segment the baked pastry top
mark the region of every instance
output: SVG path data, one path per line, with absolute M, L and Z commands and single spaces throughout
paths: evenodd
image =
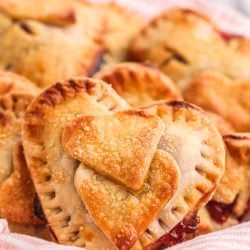
M 231 123 L 236 130 L 240 132 L 246 132 L 250 130 L 250 82 L 249 80 L 233 80 L 229 78 L 224 74 L 217 71 L 205 71 L 198 74 L 192 79 L 190 84 L 188 88 L 184 92 L 184 98 L 188 101 L 196 104 L 205 109 L 216 113 Z
M 249 53 L 242 53 L 238 48 L 234 49 L 222 35 L 218 30 L 214 23 L 207 17 L 202 14 L 192 10 L 184 9 L 172 9 L 155 18 L 143 29 L 136 36 L 133 40 L 131 47 L 131 52 L 132 56 L 135 60 L 142 61 L 148 60 L 158 65 L 160 69 L 178 83 L 182 89 L 186 87 L 186 80 L 196 72 L 203 69 L 217 69 L 234 78 L 245 78 L 250 77 L 249 69 L 250 63 Z
M 103 175 L 113 179 L 133 191 L 139 191 L 142 187 L 148 173 L 149 168 L 160 138 L 164 129 L 164 126 L 158 117 L 149 115 L 142 111 L 132 110 L 130 111 L 117 113 L 113 116 L 95 117 L 84 116 L 77 119 L 65 127 L 62 136 L 62 144 L 66 153 L 73 158 L 79 160 L 83 164 L 92 168 Z
M 77 170 L 75 176 L 75 186 L 89 213 L 96 223 L 113 243 L 120 249 L 130 249 L 136 242 L 140 234 L 142 234 L 155 217 L 173 195 L 177 187 L 179 169 L 172 157 L 166 152 L 162 150 L 156 150 L 157 145 L 164 128 L 160 119 L 156 116 L 150 115 L 143 111 L 135 110 L 130 110 L 117 113 L 111 116 L 85 116 L 77 118 L 65 127 L 62 136 L 62 144 L 65 152 L 72 157 L 81 161 L 81 164 Z
M 165 131 L 158 145 L 158 148 L 166 151 L 175 159 L 181 171 L 180 180 L 176 193 L 163 209 L 150 226 L 147 232 L 151 238 L 158 238 L 170 230 L 188 214 L 197 211 L 207 203 L 211 197 L 221 178 L 224 172 L 225 151 L 222 139 L 214 125 L 199 108 L 185 102 L 177 101 L 168 102 L 159 102 L 145 108 L 146 111 L 152 114 L 157 114 L 165 124 Z
M 129 62 L 125 62 L 105 67 L 94 76 L 97 78 L 103 80 L 110 84 L 120 96 L 128 102 L 131 106 L 136 107 L 148 105 L 154 101 L 163 100 L 175 100 L 182 99 L 181 95 L 179 91 L 173 82 L 159 70 L 152 65 L 133 63 Z
M 9 0 L 8 0 L 5 7 L 0 10 L 11 22 L 4 27 L 0 35 L 0 51 L 1 55 L 0 62 L 0 69 L 9 70 L 20 74 L 28 78 L 41 87 L 45 87 L 61 79 L 77 75 L 87 75 L 93 73 L 103 51 L 103 43 L 104 23 L 103 19 L 97 12 L 93 6 L 84 3 L 80 1 L 71 1 L 70 14 L 73 8 L 76 19 L 72 25 L 60 25 L 43 22 L 43 19 L 47 20 L 51 12 L 59 10 L 55 4 L 60 2 L 59 6 L 63 5 L 63 10 L 68 1 L 58 1 L 53 0 L 53 4 L 47 3 L 51 8 L 46 8 L 42 1 L 35 1 L 32 5 L 28 4 L 29 7 L 22 6 L 22 1 L 15 1 L 15 8 L 8 7 Z M 29 8 L 34 8 L 33 16 L 29 11 Z M 18 20 L 14 22 L 11 18 L 15 18 L 17 14 Z M 61 17 L 64 17 L 64 10 Z
M 58 0 L 43 0 L 41 5 L 41 0 L 34 0 L 30 1 L 22 0 L 4 0 L 0 2 L 0 11 L 2 11 L 8 15 L 13 19 L 18 20 L 30 19 L 39 21 L 44 22 L 55 25 L 66 25 L 70 24 L 75 23 L 76 19 L 75 12 L 71 2 L 78 0 L 66 0 L 62 1 Z
M 139 30 L 147 23 L 144 17 L 130 10 L 123 6 L 113 3 L 108 3 L 106 4 L 97 4 L 96 7 L 99 12 L 105 17 L 106 21 L 106 27 L 105 48 L 106 50 L 104 56 L 104 62 L 110 64 L 126 60 L 128 56 L 128 50 L 131 41 L 135 34 L 139 32 Z

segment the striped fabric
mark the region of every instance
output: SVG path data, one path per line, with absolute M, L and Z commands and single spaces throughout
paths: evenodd
M 250 250 L 250 222 L 246 222 L 239 225 L 199 237 L 167 249 L 172 250 L 187 250 L 185 249 L 194 250 Z M 7 227 L 7 224 L 5 220 L 0 220 L 0 250 L 29 250 L 33 249 L 38 250 L 80 250 L 80 248 L 63 246 L 50 242 L 45 241 L 40 239 L 28 236 L 15 234 L 16 233 L 10 233 Z
M 207 13 L 217 22 L 221 29 L 227 32 L 244 35 L 250 37 L 250 20 L 244 16 L 231 9 L 226 8 L 225 6 L 215 5 L 204 0 L 115 0 L 119 3 L 137 11 L 149 18 L 151 18 L 163 10 L 178 6 L 183 7 L 189 7 L 201 10 Z M 175 250 L 183 250 L 187 249 L 194 250 L 250 250 L 250 221 L 221 231 L 198 237 L 193 240 L 183 243 L 168 249 Z M 12 233 L 9 232 L 6 220 L 0 220 L 0 250 L 29 250 L 33 249 L 38 250 L 76 250 L 80 248 L 70 247 L 59 245 L 36 238 L 28 236 Z M 95 2 L 108 2 L 108 0 L 95 0 Z
M 234 34 L 244 35 L 245 36 L 250 37 L 250 19 L 246 16 L 227 6 L 219 4 L 212 3 L 208 0 L 116 0 L 113 1 L 137 11 L 146 17 L 151 18 L 163 11 L 171 8 L 176 7 L 191 8 L 203 11 L 203 12 L 208 14 L 217 23 L 221 30 Z M 110 0 L 91 0 L 94 2 L 102 2 L 100 3 L 110 2 Z

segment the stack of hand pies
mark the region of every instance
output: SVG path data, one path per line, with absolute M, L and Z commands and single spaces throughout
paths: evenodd
M 43 237 L 45 229 L 50 232 L 50 239 L 62 244 L 83 247 L 90 250 L 105 249 L 135 250 L 140 249 L 163 249 L 202 234 L 230 226 L 249 219 L 250 183 L 250 41 L 245 38 L 220 32 L 214 23 L 201 13 L 185 9 L 173 9 L 162 14 L 149 22 L 142 17 L 124 7 L 113 4 L 92 4 L 79 0 L 34 0 L 30 2 L 17 0 L 0 0 L 0 216 L 16 227 L 13 230 Z

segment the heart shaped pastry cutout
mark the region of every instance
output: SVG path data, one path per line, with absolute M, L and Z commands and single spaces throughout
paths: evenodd
M 120 249 L 131 249 L 140 234 L 144 232 L 148 226 L 173 195 L 177 188 L 179 177 L 178 166 L 172 157 L 166 152 L 162 150 L 156 150 L 150 166 L 148 177 L 139 193 L 134 194 L 128 191 L 123 187 L 100 174 L 95 171 L 88 168 L 81 164 L 77 170 L 75 176 L 75 186 L 89 213 L 97 224 L 112 242 Z
M 98 172 L 112 179 L 117 181 L 133 191 L 137 191 L 141 188 L 148 173 L 149 168 L 158 143 L 163 132 L 164 128 L 163 124 L 157 116 L 150 115 L 143 111 L 133 110 L 128 111 L 119 112 L 111 116 L 87 116 L 78 118 L 66 126 L 62 134 L 62 144 L 65 152 L 70 156 L 80 161 L 84 164 L 94 169 Z

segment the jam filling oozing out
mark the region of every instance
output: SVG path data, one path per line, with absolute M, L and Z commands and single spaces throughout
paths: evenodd
M 227 221 L 227 220 L 232 213 L 233 211 L 234 206 L 236 202 L 236 198 L 234 202 L 230 204 L 226 204 L 214 201 L 213 200 L 208 203 L 206 207 L 211 217 L 218 223 L 222 224 Z
M 153 243 L 149 245 L 144 249 L 149 250 L 158 250 L 165 249 L 165 248 L 173 246 L 184 241 L 184 234 L 189 233 L 194 233 L 197 228 L 197 226 L 199 222 L 199 217 L 195 214 L 191 214 L 187 216 L 179 223 L 168 233 L 162 236 L 157 240 Z
M 219 31 L 219 33 L 223 40 L 227 42 L 233 39 L 240 39 L 244 38 L 243 36 L 235 34 L 228 33 L 221 31 Z
M 46 219 L 43 212 L 40 202 L 39 197 L 38 199 L 37 193 L 34 198 L 34 213 L 37 218 L 43 221 L 47 220 Z

